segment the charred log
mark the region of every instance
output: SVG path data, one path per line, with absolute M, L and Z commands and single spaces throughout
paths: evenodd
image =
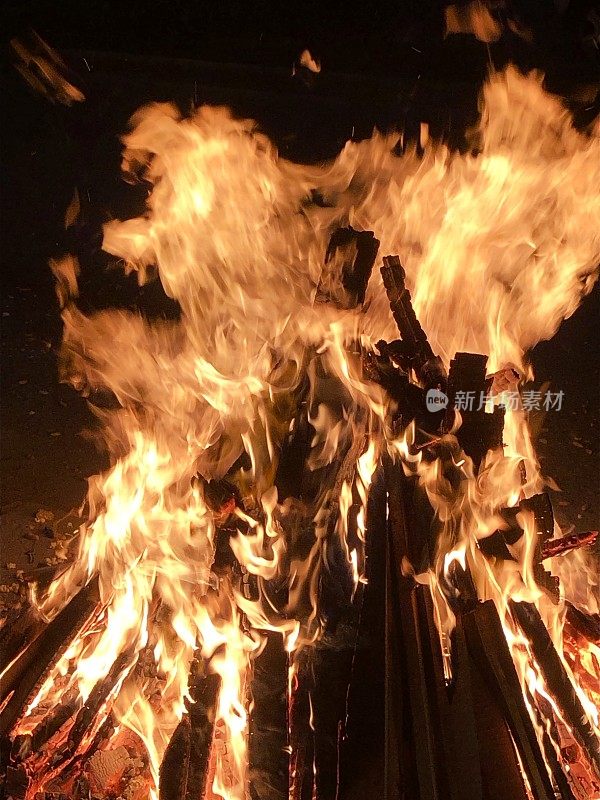
M 595 644 L 600 644 L 600 615 L 596 614 L 586 614 L 570 602 L 566 602 L 566 622 L 576 633 L 584 639 Z
M 53 769 L 63 764 L 76 755 L 86 735 L 93 730 L 97 718 L 125 673 L 131 668 L 135 657 L 134 653 L 130 648 L 118 656 L 105 677 L 97 682 L 90 693 L 88 699 L 79 711 L 69 732 L 65 745 L 56 752 L 50 762 Z
M 30 697 L 34 694 L 44 677 L 61 656 L 72 640 L 96 612 L 98 605 L 98 585 L 96 579 L 81 590 L 45 628 L 7 672 L 2 680 L 1 693 L 3 699 L 7 698 L 12 690 L 12 695 L 0 713 L 0 735 L 4 736 L 11 730 Z
M 535 800 L 553 800 L 554 792 L 523 695 L 518 677 L 495 605 L 492 600 L 480 604 L 470 613 L 463 615 L 463 620 L 468 650 L 477 668 L 482 691 L 501 703 L 503 716 L 508 725 L 525 771 Z M 491 775 L 492 780 L 499 780 Z
M 408 527 L 403 470 L 389 461 L 384 463 L 388 495 L 388 596 L 386 614 L 387 636 L 386 655 L 386 694 L 388 705 L 386 716 L 386 733 L 388 752 L 391 765 L 386 791 L 390 797 L 405 795 L 426 798 L 449 797 L 443 737 L 439 736 L 440 725 L 439 710 L 437 703 L 436 671 L 429 645 L 429 632 L 423 629 L 423 620 L 419 612 L 419 598 L 412 576 L 406 571 L 413 545 Z
M 11 753 L 11 762 L 16 763 L 25 761 L 31 756 L 35 757 L 70 719 L 77 714 L 83 703 L 78 686 L 73 686 L 66 696 L 61 697 L 59 704 L 38 724 L 31 734 L 22 735 L 15 737 Z
M 346 703 L 353 649 L 356 633 L 352 626 L 339 624 L 333 637 L 326 636 L 312 651 L 312 674 L 314 683 L 311 695 L 312 701 L 312 716 L 314 728 L 314 750 L 315 796 L 316 800 L 337 800 L 339 793 L 339 784 L 341 745 L 344 734 Z
M 381 273 L 393 316 L 402 338 L 401 352 L 408 367 L 414 370 L 421 383 L 426 387 L 444 387 L 446 382 L 446 375 L 441 360 L 434 353 L 412 307 L 411 295 L 405 284 L 406 273 L 397 256 L 388 256 L 383 259 Z
M 473 461 L 477 470 L 488 450 L 501 447 L 504 423 L 504 408 L 496 407 L 492 413 L 487 413 L 481 399 L 486 397 L 490 382 L 486 377 L 487 356 L 473 353 L 457 353 L 451 362 L 448 377 L 448 426 L 453 425 L 455 408 L 459 410 L 462 422 L 456 435 L 463 450 Z
M 357 630 L 350 668 L 350 677 L 343 724 L 343 738 L 341 746 L 339 800 L 362 800 L 366 797 L 383 797 L 385 765 L 385 717 L 384 683 L 385 669 L 385 602 L 386 538 L 383 534 L 386 523 L 386 494 L 382 468 L 380 464 L 373 477 L 366 513 L 366 583 L 358 588 L 361 594 L 357 599 Z
M 554 782 L 560 793 L 560 800 L 576 800 L 567 775 L 557 755 L 557 744 L 561 740 L 557 729 L 550 704 L 543 698 L 534 698 L 528 690 L 527 694 L 529 705 L 533 710 L 538 730 L 543 731 L 542 738 L 542 748 Z
M 547 594 L 554 603 L 559 603 L 559 579 L 546 570 L 542 561 L 556 554 L 556 546 L 560 550 L 564 544 L 563 540 L 552 541 L 554 529 L 554 516 L 551 502 L 547 493 L 541 493 L 525 499 L 513 508 L 503 509 L 501 513 L 509 527 L 505 530 L 498 531 L 479 541 L 479 548 L 486 556 L 510 560 L 516 560 L 509 548 L 517 543 L 524 533 L 517 521 L 517 514 L 524 511 L 533 513 L 535 523 L 536 539 L 532 559 L 532 568 L 536 582 Z
M 4 694 L 4 676 L 7 669 L 15 659 L 26 649 L 45 627 L 45 623 L 35 608 L 31 607 L 24 612 L 20 608 L 9 615 L 0 631 L 0 674 L 2 678 L 3 696 Z
M 326 264 L 340 251 L 349 255 L 342 271 L 342 284 L 349 297 L 351 306 L 360 305 L 364 303 L 367 288 L 379 247 L 379 242 L 371 231 L 358 231 L 350 227 L 337 229 L 330 239 L 325 258 Z
M 310 724 L 311 714 L 310 684 L 306 677 L 309 673 L 308 668 L 309 653 L 305 650 L 296 657 L 295 672 L 290 694 L 289 718 L 290 722 L 290 744 L 291 750 L 289 766 L 289 774 L 290 800 L 313 800 L 314 790 L 314 744 L 313 731 Z
M 206 674 L 200 669 L 200 673 L 191 677 L 190 684 L 190 694 L 192 702 L 187 703 L 187 710 L 174 732 L 165 752 L 160 768 L 159 795 L 160 800 L 195 800 L 204 796 L 206 789 L 209 767 L 209 760 L 213 737 L 216 708 L 220 686 L 220 679 L 218 675 L 210 673 Z
M 533 654 L 543 675 L 548 690 L 555 700 L 574 737 L 581 747 L 598 777 L 600 777 L 600 742 L 586 713 L 569 676 L 536 607 L 532 603 L 518 602 L 511 602 L 511 612 L 530 642 Z
M 542 552 L 541 556 L 543 560 L 561 555 L 572 550 L 593 545 L 598 540 L 598 531 L 586 531 L 588 532 L 573 533 L 563 537 L 546 541 L 542 547 Z
M 248 744 L 250 797 L 255 800 L 287 800 L 289 791 L 288 716 L 287 690 L 288 686 L 288 655 L 283 645 L 283 636 L 277 632 L 267 632 L 265 646 L 261 653 L 254 661 L 251 687 L 252 705 L 249 721 L 249 739 Z
M 457 721 L 458 731 L 467 730 L 469 737 L 467 741 L 473 754 L 473 742 L 469 739 L 474 733 L 476 758 L 480 773 L 478 781 L 469 787 L 474 793 L 474 798 L 489 800 L 530 800 L 528 794 L 511 734 L 506 718 L 505 707 L 486 666 L 487 658 L 480 642 L 470 632 L 459 615 L 453 637 L 453 672 L 456 676 L 451 687 L 451 711 L 453 720 Z M 464 752 L 460 757 L 464 760 Z

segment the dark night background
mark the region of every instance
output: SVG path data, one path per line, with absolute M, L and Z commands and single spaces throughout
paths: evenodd
M 95 423 L 85 404 L 71 389 L 58 383 L 57 358 L 61 325 L 47 258 L 66 249 L 61 220 L 76 185 L 82 197 L 83 224 L 75 244 L 82 262 L 82 304 L 87 308 L 105 305 L 137 306 L 149 314 L 170 313 L 157 284 L 141 290 L 109 269 L 110 262 L 100 251 L 100 224 L 109 217 L 130 215 L 139 199 L 119 178 L 119 139 L 133 110 L 149 100 L 175 100 L 185 109 L 200 101 L 230 105 L 236 113 L 257 119 L 287 157 L 312 160 L 332 157 L 348 137 L 368 136 L 374 127 L 402 127 L 411 135 L 426 120 L 433 134 L 461 147 L 465 126 L 476 120 L 476 95 L 488 70 L 513 61 L 525 70 L 536 66 L 546 73 L 546 87 L 562 96 L 582 126 L 598 111 L 598 15 L 590 1 L 495 4 L 498 17 L 517 21 L 526 38 L 506 27 L 501 39 L 488 45 L 467 34 L 443 38 L 443 2 L 253 2 L 111 2 L 107 0 L 39 2 L 5 2 L 2 9 L 2 277 L 2 564 L 35 565 L 49 556 L 49 539 L 34 518 L 39 509 L 53 512 L 55 533 L 67 534 L 76 520 L 70 512 L 85 496 L 85 478 L 103 468 L 106 462 L 88 435 Z M 551 379 L 553 390 L 565 390 L 564 410 L 533 421 L 544 469 L 564 491 L 553 498 L 559 518 L 581 530 L 597 527 L 599 385 L 600 365 L 597 339 L 600 293 L 597 287 L 551 342 L 539 344 L 532 355 L 538 384 Z M 61 54 L 84 83 L 87 102 L 70 110 L 50 104 L 30 91 L 11 65 L 7 42 L 33 28 Z M 307 46 L 324 68 L 312 86 L 291 77 L 293 62 Z M 2 581 L 12 571 L 1 569 Z

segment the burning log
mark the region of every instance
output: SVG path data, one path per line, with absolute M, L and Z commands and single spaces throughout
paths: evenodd
M 315 646 L 304 651 L 296 661 L 294 685 L 291 696 L 290 717 L 292 754 L 290 765 L 290 797 L 294 800 L 334 800 L 339 796 L 340 784 L 340 771 L 350 677 L 357 632 L 352 624 L 339 624 L 334 635 L 327 635 Z
M 351 661 L 348 690 L 344 705 L 344 714 L 339 766 L 339 796 L 345 800 L 362 800 L 366 797 L 384 797 L 385 753 L 385 701 L 384 692 L 385 670 L 385 607 L 386 537 L 381 535 L 385 529 L 386 509 L 386 494 L 382 468 L 380 464 L 374 473 L 367 506 L 365 535 L 366 545 L 366 583 L 359 586 L 356 604 L 357 626 Z
M 221 680 L 217 674 L 207 673 L 198 665 L 195 669 L 196 673 L 190 680 L 190 689 L 191 702 L 186 702 L 187 710 L 174 732 L 166 749 L 160 769 L 159 794 L 160 800 L 197 800 L 205 795 L 209 768 L 209 760 L 212 743 L 216 710 Z
M 559 538 L 545 541 L 541 547 L 540 557 L 542 561 L 562 555 L 575 549 L 592 546 L 598 538 L 598 531 L 588 531 L 579 533 L 575 532 Z M 497 531 L 479 542 L 480 549 L 487 555 L 514 560 L 507 546 L 515 544 L 523 534 L 523 530 L 517 526 L 505 531 Z
M 133 664 L 135 656 L 133 649 L 129 648 L 118 656 L 105 677 L 97 682 L 90 693 L 87 700 L 78 712 L 73 724 L 69 732 L 66 743 L 55 753 L 50 762 L 51 767 L 55 769 L 75 756 L 88 732 L 93 729 L 95 721 L 126 672 L 130 670 Z
M 99 602 L 97 580 L 93 580 L 83 588 L 45 628 L 12 665 L 2 677 L 1 694 L 3 700 L 10 697 L 0 713 L 0 736 L 6 735 L 11 730 L 30 697 L 73 639 L 91 619 L 97 611 Z
M 351 626 L 339 624 L 333 637 L 326 636 L 313 648 L 311 669 L 313 681 L 311 693 L 312 721 L 314 728 L 314 762 L 315 800 L 337 800 L 339 787 L 341 744 L 343 738 L 347 696 L 355 637 L 356 633 Z
M 159 796 L 160 800 L 184 800 L 188 795 L 188 777 L 191 751 L 192 729 L 189 715 L 185 714 L 172 735 L 161 764 Z
M 314 792 L 314 742 L 313 731 L 310 724 L 311 714 L 310 683 L 305 677 L 308 673 L 308 651 L 304 650 L 296 657 L 295 670 L 290 693 L 289 719 L 290 731 L 290 746 L 291 750 L 289 766 L 289 782 L 290 800 L 313 800 Z M 303 676 L 300 680 L 299 675 Z
M 595 644 L 600 645 L 600 615 L 596 614 L 586 614 L 571 603 L 566 602 L 566 622 L 582 637 L 586 640 Z
M 533 572 L 536 583 L 545 590 L 547 594 L 556 605 L 559 601 L 559 593 L 560 589 L 559 578 L 551 574 L 543 565 L 543 548 L 550 540 L 554 534 L 555 520 L 551 501 L 547 493 L 540 493 L 521 501 L 520 505 L 522 509 L 533 513 L 535 524 L 536 538 L 533 559 Z
M 562 548 L 564 544 L 562 539 L 552 541 L 554 529 L 554 516 L 551 502 L 547 493 L 541 493 L 522 500 L 518 506 L 501 510 L 502 515 L 509 525 L 508 530 L 498 531 L 479 541 L 479 548 L 485 555 L 510 560 L 515 560 L 508 547 L 517 543 L 525 531 L 517 524 L 517 514 L 522 511 L 533 513 L 536 527 L 536 533 L 537 537 L 532 558 L 532 569 L 537 584 L 544 589 L 555 604 L 559 602 L 559 579 L 544 568 L 542 561 L 553 556 L 556 547 Z
M 591 546 L 597 541 L 598 535 L 598 531 L 588 531 L 580 533 L 572 533 L 563 537 L 543 542 L 541 556 L 542 560 L 555 557 L 561 555 L 574 549 Z
M 440 797 L 441 787 L 448 785 L 444 759 L 442 753 L 444 744 L 439 734 L 439 721 L 435 700 L 435 674 L 424 647 L 413 578 L 406 574 L 404 567 L 412 551 L 405 507 L 406 501 L 403 490 L 404 478 L 401 467 L 397 467 L 389 461 L 383 461 L 388 492 L 388 598 L 386 606 L 386 616 L 388 620 L 386 651 L 386 697 L 389 704 L 386 714 L 386 733 L 388 752 L 393 768 L 386 789 L 392 796 L 399 796 L 401 784 L 408 796 L 430 798 Z
M 476 609 L 462 616 L 468 650 L 486 686 L 486 691 L 494 697 L 494 703 L 501 702 L 503 715 L 509 727 L 535 800 L 553 800 L 554 794 L 542 753 L 523 696 L 519 680 L 495 605 L 491 600 L 477 605 Z M 504 792 L 503 797 L 507 797 L 506 786 Z M 527 796 L 523 787 L 523 797 Z M 498 777 L 492 779 L 497 781 Z
M 114 735 L 116 724 L 113 714 L 109 712 L 106 718 L 83 751 L 77 754 L 63 766 L 53 780 L 56 785 L 68 786 L 81 779 L 84 772 L 89 768 L 93 774 L 97 769 L 97 760 L 96 766 L 92 763 L 96 760 L 98 755 L 105 753 L 103 749 Z M 55 793 L 44 792 L 46 800 L 51 800 Z M 17 769 L 24 770 L 28 764 L 17 765 Z M 89 788 L 83 792 L 83 796 L 89 795 Z M 31 778 L 28 778 L 28 787 L 32 782 Z M 26 793 L 22 793 L 19 797 L 25 798 Z
M 560 793 L 560 800 L 576 800 L 564 769 L 557 755 L 556 743 L 560 742 L 560 736 L 553 715 L 552 708 L 545 698 L 540 697 L 534 698 L 528 690 L 527 695 L 529 706 L 533 711 L 538 729 L 542 731 L 542 746 L 545 757 L 555 783 Z
M 364 304 L 367 287 L 379 248 L 379 242 L 371 231 L 358 231 L 350 227 L 337 229 L 332 235 L 326 253 L 325 260 L 326 264 L 339 252 L 349 251 L 352 258 L 342 271 L 342 284 L 353 306 Z
M 571 681 L 537 609 L 533 604 L 524 602 L 511 602 L 511 612 L 530 642 L 533 654 L 540 668 L 548 690 L 555 700 L 565 721 L 599 778 L 600 778 L 600 743 Z
M 480 646 L 471 636 L 468 640 L 462 614 L 458 614 L 452 637 L 452 682 L 449 688 L 450 708 L 450 719 L 454 730 L 452 754 L 455 759 L 455 772 L 465 776 L 462 790 L 457 799 L 467 798 L 493 800 L 529 800 L 513 741 L 498 693 L 482 671 L 481 665 L 486 658 Z
M 78 686 L 74 686 L 68 691 L 67 696 L 63 696 L 60 702 L 36 727 L 31 734 L 20 735 L 15 737 L 11 753 L 11 761 L 17 763 L 27 760 L 31 755 L 35 756 L 69 720 L 73 716 L 77 714 L 83 704 Z
M 488 449 L 501 448 L 504 425 L 504 409 L 496 406 L 492 413 L 487 413 L 480 399 L 486 396 L 489 382 L 486 376 L 487 355 L 458 352 L 451 362 L 448 377 L 448 407 L 447 424 L 451 425 L 454 420 L 453 412 L 456 407 L 460 412 L 462 421 L 457 433 L 458 440 L 465 453 L 471 457 L 477 470 Z M 464 398 L 465 402 L 459 402 L 460 397 Z
M 383 259 L 381 273 L 393 316 L 402 338 L 402 342 L 398 352 L 415 372 L 423 385 L 427 387 L 446 386 L 446 375 L 441 360 L 434 353 L 412 307 L 411 295 L 405 284 L 406 273 L 397 256 L 388 256 Z
M 13 612 L 7 619 L 0 631 L 0 673 L 3 682 L 6 670 L 14 660 L 39 634 L 45 628 L 45 623 L 35 608 L 31 607 L 24 612 L 20 609 Z
M 251 687 L 252 705 L 249 722 L 249 739 L 248 744 L 249 766 L 249 780 L 253 799 L 258 800 L 276 800 L 288 798 L 289 789 L 288 718 L 287 690 L 288 686 L 288 655 L 283 646 L 282 636 L 277 632 L 267 632 L 266 643 L 261 653 L 254 661 Z

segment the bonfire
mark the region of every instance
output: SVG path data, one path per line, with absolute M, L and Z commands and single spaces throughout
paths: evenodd
M 101 420 L 112 467 L 89 480 L 76 553 L 47 586 L 32 586 L 30 610 L 4 625 L 1 729 L 7 741 L 7 796 L 29 798 L 296 798 L 337 796 L 345 711 L 334 714 L 332 747 L 321 747 L 325 673 L 346 699 L 373 553 L 386 558 L 386 697 L 390 699 L 386 741 L 389 782 L 415 764 L 420 797 L 469 797 L 450 761 L 457 740 L 474 742 L 479 780 L 490 796 L 555 799 L 600 797 L 598 605 L 593 560 L 586 549 L 595 532 L 562 530 L 554 519 L 527 422 L 535 402 L 551 413 L 561 399 L 523 389 L 533 377 L 527 351 L 556 331 L 594 285 L 600 260 L 600 147 L 597 128 L 579 132 L 560 101 L 543 90 L 540 76 L 506 68 L 485 83 L 471 151 L 461 155 L 430 139 L 423 147 L 401 146 L 399 133 L 348 143 L 331 163 L 311 167 L 285 161 L 253 121 L 236 119 L 228 109 L 204 106 L 185 117 L 169 104 L 140 108 L 123 140 L 123 173 L 147 187 L 146 210 L 137 218 L 106 223 L 102 248 L 142 282 L 158 279 L 179 308 L 177 319 L 150 320 L 134 312 L 107 309 L 88 316 L 78 307 L 78 261 L 72 253 L 52 262 L 64 323 L 61 376 L 86 396 Z M 265 712 L 280 708 L 279 725 L 264 725 Z M 67 225 L 77 225 L 77 202 L 67 212 Z M 411 756 L 401 755 L 408 735 Z

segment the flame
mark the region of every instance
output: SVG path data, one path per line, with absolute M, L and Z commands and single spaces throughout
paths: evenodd
M 550 337 L 593 285 L 600 256 L 599 131 L 577 132 L 561 103 L 544 92 L 539 75 L 523 76 L 512 67 L 490 77 L 483 91 L 477 154 L 459 155 L 428 138 L 422 157 L 413 149 L 398 157 L 396 134 L 347 143 L 336 159 L 323 167 L 304 167 L 284 160 L 252 121 L 235 119 L 227 109 L 203 107 L 184 119 L 171 105 L 155 104 L 138 111 L 125 138 L 123 169 L 150 184 L 145 214 L 105 225 L 103 247 L 144 283 L 155 274 L 181 310 L 177 320 L 151 322 L 137 314 L 109 309 L 87 317 L 76 307 L 78 266 L 72 257 L 53 263 L 64 320 L 62 374 L 82 393 L 111 392 L 116 409 L 100 412 L 112 468 L 91 480 L 77 554 L 66 570 L 32 599 L 49 620 L 88 582 L 98 576 L 102 612 L 66 653 L 27 710 L 19 730 L 30 730 L 39 704 L 59 696 L 56 677 L 69 675 L 84 701 L 124 650 L 132 660 L 115 685 L 111 705 L 120 727 L 133 731 L 145 745 L 150 763 L 149 796 L 157 795 L 160 763 L 170 737 L 184 711 L 191 660 L 198 649 L 221 680 L 216 725 L 226 744 L 214 757 L 213 794 L 233 800 L 246 797 L 248 693 L 252 659 L 261 649 L 261 631 L 280 631 L 290 654 L 316 639 L 320 631 L 319 576 L 336 566 L 334 555 L 340 551 L 355 591 L 365 574 L 366 513 L 369 491 L 380 455 L 385 449 L 415 475 L 434 509 L 438 531 L 436 560 L 428 577 L 450 677 L 447 643 L 455 618 L 448 601 L 453 569 L 469 570 L 478 598 L 496 601 L 525 690 L 549 699 L 533 657 L 510 618 L 509 600 L 529 599 L 539 606 L 562 653 L 562 620 L 536 583 L 531 564 L 537 532 L 530 514 L 519 516 L 525 534 L 512 562 L 486 559 L 477 544 L 503 525 L 500 513 L 544 486 L 522 408 L 506 413 L 503 451 L 488 453 L 478 473 L 457 444 L 459 421 L 435 442 L 449 456 L 432 459 L 416 447 L 414 423 L 398 435 L 389 430 L 390 397 L 362 375 L 359 354 L 397 336 L 381 279 L 375 269 L 363 307 L 352 307 L 343 287 L 340 262 L 325 258 L 331 233 L 342 225 L 375 232 L 383 252 L 401 255 L 416 311 L 434 349 L 447 364 L 456 351 L 488 353 L 490 373 L 510 367 L 527 377 L 526 351 L 539 340 Z M 275 479 L 286 443 L 295 430 L 296 405 L 306 408 L 313 434 L 306 468 L 324 483 L 311 502 L 279 498 Z M 256 597 L 246 596 L 235 576 L 214 571 L 216 542 L 224 518 L 229 519 L 231 548 L 244 574 L 256 580 Z M 204 487 L 227 476 L 241 495 L 223 510 L 211 508 Z M 564 662 L 574 674 L 598 675 L 598 653 L 591 647 L 575 658 L 571 649 Z M 293 555 L 293 536 L 301 520 L 312 529 L 312 543 L 301 556 Z M 289 588 L 286 607 L 276 606 L 268 587 L 283 576 Z M 345 475 L 339 483 L 330 477 L 342 463 Z M 587 685 L 578 689 L 592 715 Z M 567 594 L 578 591 L 565 579 Z

